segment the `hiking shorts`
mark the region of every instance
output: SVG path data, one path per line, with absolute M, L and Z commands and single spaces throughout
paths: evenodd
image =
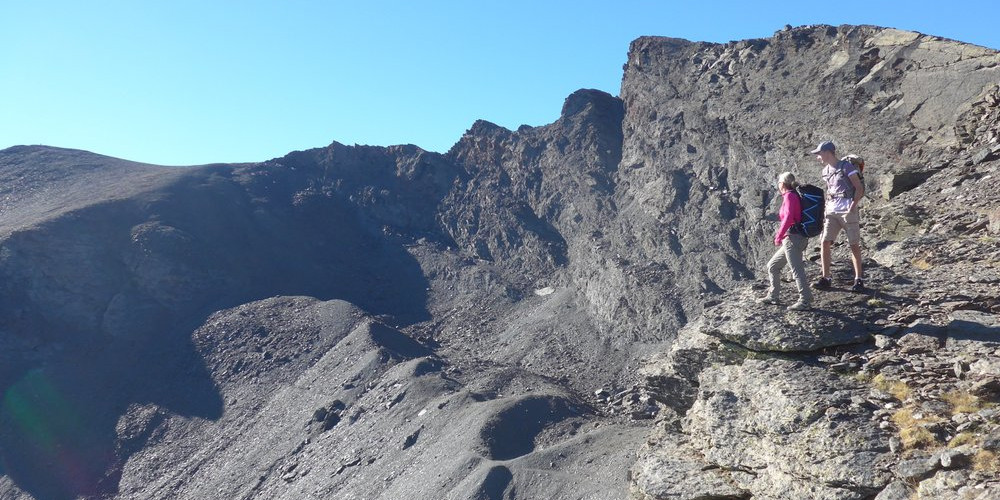
M 827 241 L 831 242 L 835 241 L 842 229 L 846 232 L 849 244 L 854 245 L 861 243 L 860 224 L 860 218 L 857 207 L 848 213 L 827 213 L 825 216 L 824 226 L 821 236 L 822 241 Z

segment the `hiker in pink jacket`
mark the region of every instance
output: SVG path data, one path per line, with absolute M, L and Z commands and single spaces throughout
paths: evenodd
M 795 190 L 797 183 L 792 172 L 784 172 L 778 176 L 778 188 L 783 200 L 779 213 L 780 224 L 774 239 L 775 245 L 779 247 L 767 265 L 770 281 L 770 285 L 767 295 L 759 301 L 768 304 L 779 304 L 780 274 L 786 263 L 789 264 L 796 283 L 799 296 L 799 300 L 787 308 L 793 311 L 803 311 L 811 309 L 812 296 L 805 274 L 803 255 L 809 240 L 797 230 L 796 226 L 801 220 L 801 205 L 799 196 Z

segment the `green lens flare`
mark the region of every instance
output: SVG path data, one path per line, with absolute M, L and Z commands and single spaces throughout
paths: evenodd
M 19 456 L 40 465 L 45 464 L 49 469 L 53 479 L 69 485 L 86 481 L 87 469 L 85 460 L 88 434 L 87 424 L 75 404 L 65 396 L 59 385 L 44 370 L 32 370 L 7 390 L 0 405 L 0 417 L 17 438 L 15 447 L 20 450 Z

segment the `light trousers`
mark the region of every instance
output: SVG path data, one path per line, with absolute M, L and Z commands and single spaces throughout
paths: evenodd
M 782 242 L 782 244 L 768 262 L 767 267 L 770 279 L 770 288 L 767 296 L 778 301 L 780 286 L 780 274 L 785 265 L 789 264 L 798 292 L 800 301 L 806 304 L 811 304 L 813 299 L 807 280 L 804 265 L 803 255 L 808 245 L 808 238 L 798 234 L 789 233 Z

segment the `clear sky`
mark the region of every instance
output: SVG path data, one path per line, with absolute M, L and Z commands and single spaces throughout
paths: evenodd
M 81 149 L 147 163 L 178 165 L 266 160 L 296 150 L 325 146 L 331 142 L 378 145 L 410 143 L 432 151 L 445 152 L 477 118 L 511 128 L 548 124 L 557 118 L 564 98 L 579 88 L 595 88 L 617 95 L 630 40 L 646 34 L 715 42 L 768 37 L 787 24 L 870 24 L 913 30 L 1000 49 L 997 0 L 911 1 L 641 1 L 637 0 L 507 1 L 131 0 L 0 0 L 0 149 L 19 144 L 38 144 Z

